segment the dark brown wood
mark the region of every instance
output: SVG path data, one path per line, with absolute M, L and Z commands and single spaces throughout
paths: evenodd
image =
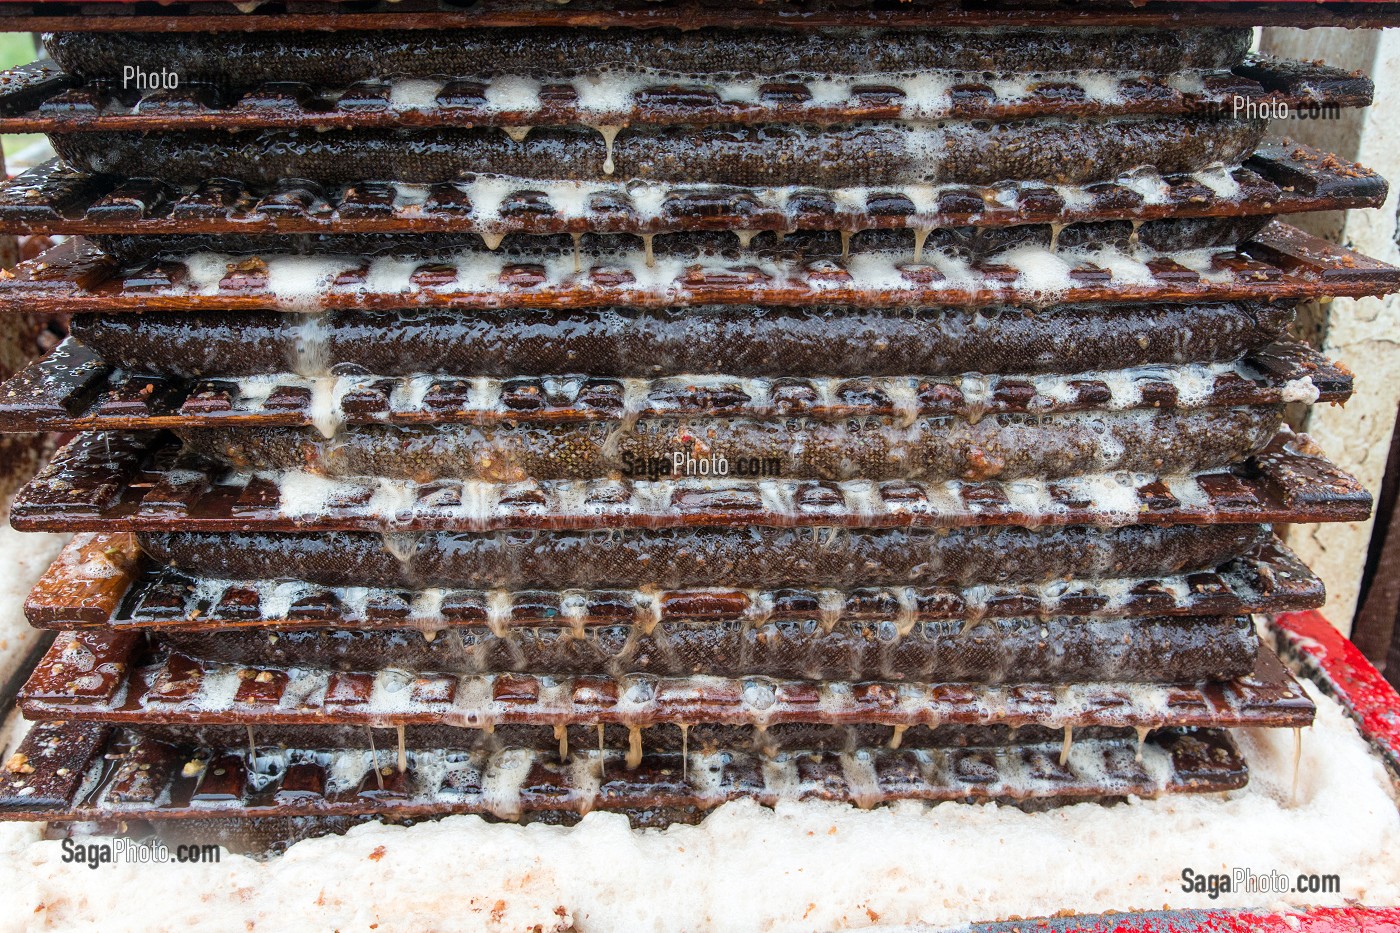
M 472 373 L 438 376 L 414 407 L 402 407 L 391 400 L 418 397 L 405 389 L 414 377 L 351 377 L 336 391 L 338 416 L 347 424 L 513 424 L 612 421 L 641 418 L 811 418 L 834 420 L 856 417 L 983 417 L 988 415 L 1122 409 L 1123 403 L 1097 374 L 1046 376 L 993 375 L 986 378 L 986 399 L 968 401 L 958 379 L 917 377 L 843 379 L 829 398 L 816 387 L 820 380 L 794 377 L 778 380 L 668 377 L 627 385 L 620 379 L 567 376 L 492 380 L 492 398 L 483 404 Z M 0 386 L 0 431 L 133 430 L 227 426 L 258 427 L 312 425 L 315 415 L 316 381 L 280 373 L 270 393 L 245 394 L 234 379 L 179 380 L 129 376 L 105 364 L 71 337 L 43 359 Z M 1291 399 L 1289 382 L 1307 378 L 1318 391 L 1317 403 L 1342 403 L 1352 395 L 1353 374 L 1301 343 L 1291 341 L 1261 348 L 1216 378 L 1211 393 L 1195 407 L 1275 405 Z M 1163 378 L 1172 367 L 1160 366 L 1151 392 L 1143 391 L 1130 407 L 1169 409 L 1177 407 L 1177 389 Z M 516 393 L 544 401 L 537 407 L 522 410 L 495 388 L 508 382 Z M 894 399 L 913 393 L 914 405 L 901 408 Z M 644 399 L 623 409 L 627 397 Z
M 78 83 L 76 79 L 64 74 L 50 62 L 35 62 L 0 72 L 0 122 L 35 109 L 64 89 Z
M 278 203 L 273 210 L 267 192 L 249 190 L 230 180 L 212 180 L 190 187 L 161 186 L 141 200 L 114 179 L 87 175 L 51 161 L 0 184 L 0 229 L 21 233 L 83 234 L 314 233 L 418 233 L 486 230 L 492 233 L 660 233 L 693 230 L 785 231 L 807 229 L 863 230 L 901 228 L 996 227 L 1044 223 L 1066 224 L 1123 219 L 1147 221 L 1170 217 L 1251 216 L 1377 207 L 1386 199 L 1387 183 L 1368 169 L 1284 138 L 1267 141 L 1233 176 L 1240 189 L 1238 197 L 1225 198 L 1186 175 L 1166 176 L 1163 201 L 1150 204 L 1123 185 L 1104 183 L 1085 186 L 1072 206 L 1053 187 L 1028 183 L 1008 189 L 1016 197 L 1005 202 L 1006 190 L 951 186 L 941 192 L 935 213 L 903 213 L 880 209 L 868 199 L 864 211 L 839 208 L 834 198 L 780 200 L 764 189 L 674 184 L 658 218 L 642 219 L 624 182 L 588 185 L 616 209 L 585 216 L 564 215 L 546 200 L 534 209 L 493 217 L 487 226 L 473 210 L 472 183 L 434 185 L 424 204 L 395 203 L 392 186 L 382 182 L 361 182 L 327 193 L 328 201 Z
M 640 249 L 581 255 L 578 273 L 571 259 L 548 251 L 504 257 L 472 255 L 470 274 L 442 287 L 419 285 L 409 276 L 400 290 L 372 291 L 366 286 L 371 261 L 356 256 L 324 257 L 306 289 L 295 295 L 273 288 L 270 265 L 295 263 L 303 274 L 301 257 L 252 257 L 205 291 L 192 277 L 185 262 L 163 261 L 126 271 L 81 238 L 70 239 L 0 280 L 0 312 L 155 312 L 165 310 L 311 310 L 337 308 L 392 309 L 430 307 L 462 309 L 511 307 L 551 309 L 620 306 L 650 307 L 740 303 L 773 306 L 816 304 L 880 307 L 911 305 L 949 306 L 1032 305 L 1052 303 L 1219 300 L 1279 300 L 1315 296 L 1354 297 L 1387 294 L 1400 288 L 1400 270 L 1276 221 L 1238 248 L 1217 250 L 1207 270 L 1186 269 L 1169 254 L 1144 260 L 1150 284 L 1131 279 L 1045 290 L 1043 282 L 1018 275 L 1014 280 L 970 268 L 959 260 L 952 281 L 937 266 L 952 259 L 927 257 L 923 263 L 890 252 L 816 257 L 800 255 L 708 257 L 646 270 L 644 283 L 628 267 L 643 268 Z M 865 276 L 886 276 L 857 281 L 850 270 Z
M 229 473 L 191 463 L 170 474 L 179 446 L 167 434 L 80 434 L 15 499 L 11 523 L 20 530 L 82 531 L 257 530 L 265 531 L 577 529 L 755 524 L 782 527 L 950 527 L 975 525 L 1188 524 L 1348 521 L 1368 517 L 1372 499 L 1354 478 L 1332 466 L 1307 436 L 1283 432 L 1260 454 L 1227 470 L 1201 474 L 1163 496 L 1158 477 L 1093 476 L 1051 481 L 917 483 L 904 481 L 835 483 L 791 480 L 736 481 L 678 480 L 661 485 L 626 480 L 556 481 L 502 485 L 442 480 L 392 483 L 393 511 L 382 511 L 380 480 L 342 480 L 314 508 L 283 500 L 272 477 Z
M 316 820 L 340 816 L 417 820 L 467 812 L 507 820 L 536 819 L 547 813 L 581 815 L 595 809 L 635 814 L 658 809 L 696 817 L 729 800 L 750 799 L 769 806 L 792 799 L 845 802 L 867 807 L 900 799 L 1021 802 L 1043 799 L 1060 802 L 1227 791 L 1246 784 L 1247 766 L 1226 733 L 1215 730 L 1157 730 L 1139 747 L 1132 738 L 1079 740 L 1069 759 L 1061 763 L 1058 744 L 1042 743 L 942 750 L 860 749 L 851 753 L 795 752 L 768 758 L 747 749 L 698 750 L 686 757 L 672 753 L 646 753 L 629 767 L 621 752 L 574 749 L 565 761 L 547 753 L 520 750 L 468 755 L 413 753 L 400 773 L 388 749 L 371 761 L 364 753 L 339 753 L 359 766 L 365 777 L 353 785 L 337 779 L 325 755 L 297 749 L 268 750 L 266 761 L 240 746 L 202 749 L 165 744 L 128 730 L 110 730 L 77 723 L 35 725 L 8 769 L 0 771 L 0 819 L 61 821 L 214 820 L 234 825 L 252 819 L 302 818 L 301 837 L 335 830 L 332 824 L 315 830 Z M 1152 778 L 1143 757 L 1165 765 L 1162 779 Z M 851 771 L 868 773 L 868 782 L 856 782 Z M 80 789 L 79 778 L 90 775 L 95 782 Z
M 834 0 L 788 0 L 778 3 L 761 0 L 693 0 L 659 3 L 652 0 L 576 0 L 563 5 L 544 0 L 496 0 L 467 7 L 441 0 L 372 0 L 349 8 L 318 0 L 290 0 L 246 12 L 233 2 L 204 2 L 139 5 L 129 0 L 61 4 L 23 1 L 0 3 L 0 21 L 8 31 L 188 32 L 225 30 L 268 31 L 320 29 L 439 29 L 522 26 L 670 27 L 675 28 L 779 26 L 793 28 L 846 27 L 924 28 L 1022 25 L 1044 27 L 1131 26 L 1166 28 L 1199 28 L 1203 26 L 1254 26 L 1382 28 L 1400 23 L 1400 12 L 1387 2 L 1252 2 L 1248 0 L 1151 0 L 1096 0 L 1071 6 L 1050 0 L 974 2 L 970 0 L 928 0 L 875 7 L 868 3 Z
M 538 676 L 526 674 L 425 674 L 420 677 L 456 685 L 449 691 L 386 691 L 383 671 L 336 672 L 218 663 L 166 652 L 150 656 L 137 632 L 62 632 L 20 693 L 20 707 L 28 718 L 43 721 L 76 719 L 102 723 L 299 726 L 440 724 L 476 730 L 518 725 L 617 724 L 640 728 L 666 723 L 710 723 L 734 725 L 822 724 L 1173 727 L 1303 726 L 1311 723 L 1316 708 L 1272 652 L 1262 647 L 1253 674 L 1233 681 L 1151 685 L 1093 682 L 1061 685 L 1021 684 L 999 687 L 947 683 L 792 681 L 769 678 Z
M 893 618 L 910 622 L 943 619 L 1070 615 L 1106 618 L 1142 615 L 1234 615 L 1321 607 L 1325 599 L 1321 581 L 1277 539 L 1212 571 L 1122 581 L 1085 579 L 1048 586 L 1003 584 L 903 588 L 873 587 L 842 591 L 836 608 L 824 591 L 793 586 L 774 591 L 706 589 L 647 591 L 609 589 L 570 594 L 535 590 L 505 594 L 510 606 L 499 623 L 507 629 L 569 625 L 581 628 L 627 625 L 642 627 L 677 622 L 719 622 L 761 616 L 765 621 L 810 618 L 816 612 L 832 623 Z M 200 581 L 147 560 L 129 533 L 77 535 L 29 593 L 24 610 L 32 626 L 55 630 L 100 628 L 195 632 L 250 628 L 285 631 L 316 629 L 405 629 L 418 624 L 413 609 L 422 594 L 412 590 L 370 588 L 361 600 L 335 587 L 295 584 L 301 595 L 282 612 L 271 609 L 256 581 L 231 581 L 211 592 Z M 485 627 L 492 621 L 492 594 L 482 590 L 446 589 L 439 595 L 440 616 L 433 621 L 445 627 Z
M 1351 640 L 1392 684 L 1400 683 L 1400 507 L 1400 430 L 1395 430 L 1392 434 L 1382 485 L 1378 495 L 1377 515 L 1361 585 L 1357 611 L 1352 625 Z M 1400 429 L 1400 414 L 1398 410 L 1395 426 Z
M 1257 56 L 1232 70 L 1203 74 L 1200 91 L 1183 92 L 1162 81 L 1125 74 L 1119 82 L 1130 91 L 1111 100 L 1090 97 L 1077 85 L 1078 95 L 1035 93 L 1035 79 L 1027 78 L 1027 96 L 1004 98 L 995 93 L 955 96 L 950 90 L 941 101 L 920 106 L 895 97 L 854 94 L 839 102 L 811 104 L 812 92 L 802 81 L 790 86 L 792 100 L 724 101 L 722 87 L 703 74 L 676 77 L 663 87 L 641 89 L 628 107 L 612 110 L 583 109 L 575 93 L 566 100 L 542 99 L 534 108 L 507 110 L 463 100 L 451 93 L 449 78 L 430 79 L 441 86 L 435 100 L 427 106 L 398 107 L 392 102 L 390 82 L 363 82 L 350 87 L 311 88 L 303 95 L 289 96 L 277 85 L 254 88 L 232 100 L 222 100 L 216 88 L 182 84 L 178 91 L 155 91 L 136 97 L 105 82 L 87 84 L 38 63 L 0 73 L 0 133 L 36 133 L 221 129 L 238 130 L 416 127 L 540 127 L 566 125 L 612 126 L 805 123 L 822 125 L 884 119 L 940 119 L 999 120 L 1049 116 L 1096 117 L 1137 114 L 1234 113 L 1245 104 L 1261 113 L 1280 107 L 1362 107 L 1370 105 L 1374 87 L 1365 76 L 1317 63 L 1280 61 Z M 485 78 L 480 93 L 485 96 L 495 78 Z
M 0 811 L 13 810 L 17 805 L 35 811 L 51 810 L 78 804 L 80 787 L 91 767 L 99 758 L 113 732 L 111 727 L 98 723 L 68 722 L 60 724 L 47 724 L 38 731 L 32 729 L 0 771 L 11 781 L 21 782 L 11 793 L 8 807 L 0 802 Z

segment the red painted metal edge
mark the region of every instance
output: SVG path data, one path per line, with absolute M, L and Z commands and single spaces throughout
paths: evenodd
M 1279 655 L 1302 676 L 1306 676 L 1342 705 L 1400 782 L 1400 695 L 1362 653 L 1317 610 L 1280 613 L 1269 622 Z M 1400 907 L 1351 906 L 1276 913 L 1227 910 L 1174 910 L 1001 921 L 972 925 L 964 933 L 1400 933 Z
M 1400 908 L 1345 907 L 1341 908 L 1319 908 L 1297 913 L 1257 913 L 1249 911 L 1208 910 L 1152 911 L 1136 913 L 1037 919 L 1026 921 L 1005 921 L 971 926 L 966 933 L 1117 933 L 1400 933 Z
M 1317 610 L 1280 613 L 1271 622 L 1282 658 L 1315 682 L 1342 705 L 1358 725 L 1363 734 L 1382 756 L 1396 778 L 1400 780 L 1400 695 L 1354 645 L 1346 638 Z

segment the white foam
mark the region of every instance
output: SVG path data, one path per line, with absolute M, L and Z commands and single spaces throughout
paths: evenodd
M 1144 203 L 1149 205 L 1165 203 L 1170 188 L 1153 167 L 1143 167 L 1125 174 L 1114 180 L 1118 184 L 1133 191 L 1143 198 Z
M 333 257 L 280 255 L 267 258 L 267 288 L 277 299 L 278 306 L 287 310 L 315 310 L 319 305 L 318 297 L 325 292 L 334 276 L 345 268 L 343 261 Z
M 389 108 L 397 111 L 426 110 L 435 108 L 437 96 L 443 87 L 443 82 L 429 79 L 401 79 L 390 82 L 390 95 L 388 103 Z
M 1241 191 L 1240 186 L 1228 167 L 1221 165 L 1216 165 L 1193 174 L 1192 178 L 1209 188 L 1217 197 L 1227 200 L 1232 200 L 1238 197 Z
M 1150 269 L 1142 262 L 1115 249 L 1100 249 L 1085 252 L 1089 261 L 1111 273 L 1115 284 L 1149 286 L 1155 281 Z
M 598 73 L 577 78 L 571 83 L 577 94 L 577 105 L 581 110 L 613 113 L 630 110 L 632 106 L 631 94 L 633 89 L 629 82 L 620 81 L 616 75 L 605 73 Z
M 299 470 L 271 474 L 267 476 L 277 484 L 279 495 L 279 509 L 283 514 L 294 517 L 310 516 L 324 513 L 329 503 L 336 494 L 344 489 L 345 485 L 342 481 Z
M 673 518 L 670 505 L 673 494 L 681 490 L 708 491 L 739 489 L 756 491 L 765 510 L 778 517 L 812 525 L 817 515 L 853 515 L 868 519 L 914 511 L 929 519 L 965 515 L 961 481 L 919 483 L 927 503 L 885 502 L 880 494 L 884 485 L 865 480 L 845 480 L 834 482 L 843 502 L 824 507 L 805 503 L 799 510 L 794 503 L 798 481 L 689 479 L 652 482 L 632 481 L 628 500 L 608 507 L 589 501 L 589 492 L 610 486 L 610 480 L 555 480 L 502 483 L 473 479 L 461 481 L 461 504 L 439 512 L 462 522 L 464 528 L 484 529 L 496 514 L 501 496 L 525 487 L 543 494 L 544 503 L 511 507 L 509 514 L 539 515 L 545 512 L 564 521 L 590 522 L 602 514 L 665 522 Z M 342 515 L 374 520 L 389 528 L 418 513 L 417 485 L 411 481 L 377 477 L 329 477 L 298 470 L 258 472 L 257 476 L 273 483 L 279 488 L 281 514 L 300 519 L 326 514 L 334 505 Z M 1055 482 L 1088 503 L 1099 522 L 1120 523 L 1134 520 L 1143 508 L 1136 489 L 1159 480 L 1180 483 L 1189 494 L 1194 488 L 1189 477 L 1171 477 L 1139 472 L 1114 471 L 1077 474 Z M 1026 521 L 1043 520 L 1066 510 L 1043 487 L 1017 479 L 1018 486 L 1006 489 L 1026 510 Z M 1100 445 L 1101 463 L 1110 468 L 1124 452 L 1121 444 L 1106 438 Z M 1206 505 L 1204 500 L 1192 495 L 1193 504 Z
M 8 678 L 25 659 L 29 650 L 38 640 L 40 632 L 30 627 L 23 612 L 24 601 L 30 589 L 69 539 L 68 535 L 41 533 L 21 533 L 10 527 L 7 522 L 0 522 L 0 602 L 0 680 Z M 99 557 L 84 564 L 82 570 L 103 577 L 115 574 L 117 570 Z
M 1191 907 L 1282 909 L 1307 903 L 1341 905 L 1348 899 L 1375 905 L 1400 903 L 1400 882 L 1389 854 L 1400 844 L 1400 820 L 1386 774 L 1335 704 L 1319 696 L 1319 725 L 1306 732 L 1297 803 L 1290 803 L 1292 735 L 1285 729 L 1241 733 L 1254 775 L 1248 788 L 1230 794 L 1131 802 L 1118 808 L 1083 805 L 1037 814 L 996 806 L 902 804 L 870 811 L 823 803 L 781 804 L 774 812 L 748 803 L 726 805 L 699 826 L 633 832 L 621 817 L 595 812 L 574 828 L 501 825 L 466 816 L 407 828 L 372 825 L 296 845 L 282 858 L 264 864 L 226 854 L 218 865 L 64 865 L 58 841 L 41 841 L 37 825 L 0 826 L 0 853 L 11 874 L 3 930 L 28 929 L 38 915 L 53 928 L 125 931 L 177 925 L 190 931 L 272 926 L 291 914 L 318 928 L 444 929 L 653 930 L 693 929 L 699 917 L 708 930 L 802 930 L 865 927 L 937 929 L 1017 915 Z M 1235 865 L 1287 873 L 1337 872 L 1344 883 L 1339 894 L 1264 897 L 1230 893 L 1217 900 L 1180 891 L 1180 870 L 1214 871 Z M 346 759 L 344 784 L 357 782 L 366 762 Z M 506 771 L 498 779 L 500 800 L 513 798 Z M 148 895 L 134 907 L 128 894 L 135 883 Z
M 1087 210 L 1093 203 L 1093 199 L 1082 186 L 1072 185 L 1056 185 L 1055 189 L 1064 201 L 1068 210 Z
M 1074 282 L 1069 274 L 1071 266 L 1056 253 L 1039 246 L 1021 246 L 997 255 L 993 261 L 1015 268 L 1020 274 L 1019 285 L 1034 292 L 1043 299 L 1050 299 L 1073 287 Z
M 1302 402 L 1310 404 L 1316 402 L 1320 395 L 1320 391 L 1310 376 L 1306 376 L 1290 380 L 1284 385 L 1281 394 L 1281 399 L 1285 402 Z
M 531 110 L 539 107 L 541 102 L 539 95 L 541 84 L 537 79 L 517 76 L 504 76 L 492 80 L 487 86 L 485 96 L 488 106 L 492 109 L 503 111 Z
M 627 195 L 641 223 L 657 220 L 668 197 L 700 192 L 705 186 L 644 182 L 583 181 L 479 175 L 473 181 L 457 183 L 472 204 L 472 216 L 480 231 L 493 235 L 507 220 L 500 211 L 508 195 L 520 190 L 540 191 L 562 219 L 598 221 L 590 205 L 594 195 Z M 915 210 L 906 221 L 908 228 L 933 229 L 940 196 L 950 190 L 966 191 L 967 185 L 912 182 L 879 187 L 878 191 L 902 195 L 913 203 Z M 200 294 L 218 294 L 218 284 L 238 257 L 207 252 L 188 259 L 189 273 L 184 286 Z M 289 257 L 303 261 L 289 266 L 285 257 L 268 257 L 269 268 L 280 265 L 278 282 L 289 285 L 288 299 L 304 294 L 323 270 L 315 268 L 316 257 Z M 1165 204 L 1170 190 L 1155 170 L 1137 169 L 1110 180 L 1139 194 L 1147 205 Z M 839 215 L 864 216 L 869 196 L 878 189 L 860 186 L 829 189 Z M 1193 175 L 1222 199 L 1236 201 L 1243 191 L 1225 166 Z M 394 207 L 418 213 L 429 196 L 429 186 L 394 183 Z M 1041 181 L 985 188 L 985 194 L 1000 208 L 1016 209 L 1024 188 L 1043 189 Z M 909 135 L 921 176 L 936 172 L 938 147 L 928 143 L 928 134 Z M 755 187 L 752 194 L 762 203 L 784 210 L 793 194 L 809 190 L 803 186 Z M 1081 185 L 1055 185 L 1070 212 L 1091 208 L 1094 200 Z
M 262 408 L 271 393 L 278 385 L 287 384 L 291 380 L 279 374 L 240 377 L 236 382 L 239 394 L 238 402 L 240 406 L 251 411 L 255 411 Z
M 868 72 L 858 76 L 811 74 L 689 74 L 656 69 L 605 66 L 591 73 L 553 82 L 569 84 L 576 94 L 576 105 L 581 114 L 613 117 L 631 115 L 643 91 L 672 84 L 712 91 L 726 105 L 760 105 L 760 88 L 776 79 L 801 81 L 811 94 L 808 99 L 784 104 L 788 110 L 813 110 L 849 104 L 857 87 L 872 84 L 895 87 L 904 93 L 899 103 L 902 119 L 920 121 L 949 117 L 954 111 L 953 87 L 966 82 L 969 76 L 954 70 L 926 70 L 910 72 Z M 997 95 L 999 103 L 1013 105 L 1036 99 L 1033 86 L 1045 82 L 1076 85 L 1083 90 L 1085 101 L 1109 108 L 1123 104 L 1122 82 L 1135 82 L 1149 76 L 1135 71 L 1077 71 L 995 75 L 983 80 Z M 542 107 L 540 79 L 507 74 L 482 77 L 486 87 L 484 103 L 477 105 L 485 113 L 532 111 Z M 388 82 L 388 109 L 399 113 L 434 109 L 445 82 L 429 78 L 398 78 Z M 1169 83 L 1183 93 L 1199 95 L 1206 91 L 1202 72 L 1190 71 L 1173 75 Z
M 392 186 L 394 193 L 394 206 L 400 209 L 421 207 L 427 201 L 431 190 L 429 186 L 425 185 L 394 182 Z

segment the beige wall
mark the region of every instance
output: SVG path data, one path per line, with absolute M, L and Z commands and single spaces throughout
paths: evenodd
M 1278 121 L 1273 129 L 1372 167 L 1392 182 L 1391 194 L 1383 209 L 1296 217 L 1289 221 L 1390 263 L 1400 263 L 1400 251 L 1396 245 L 1397 188 L 1400 184 L 1400 31 L 1264 29 L 1261 39 L 1262 52 L 1300 59 L 1321 59 L 1330 64 L 1366 72 L 1376 83 L 1376 104 L 1363 111 L 1345 111 L 1341 120 Z M 1309 412 L 1303 424 L 1338 464 L 1355 474 L 1375 494 L 1380 488 L 1400 393 L 1400 295 L 1384 299 L 1336 300 L 1305 312 L 1303 335 L 1318 341 L 1325 352 L 1349 366 L 1357 375 L 1356 395 L 1345 407 L 1319 406 Z M 1290 544 L 1323 578 L 1330 594 L 1326 614 L 1348 634 L 1373 523 L 1296 526 L 1289 535 Z

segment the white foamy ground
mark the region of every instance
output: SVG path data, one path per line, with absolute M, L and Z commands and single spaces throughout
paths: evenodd
M 27 624 L 23 611 L 23 603 L 28 592 L 68 539 L 67 535 L 17 532 L 9 526 L 4 511 L 0 509 L 0 683 L 6 681 L 26 656 L 41 634 Z
M 102 866 L 96 869 L 60 863 L 60 843 L 39 841 L 37 826 L 0 824 L 0 890 L 5 891 L 0 930 L 278 930 L 290 922 L 314 930 L 601 930 L 803 931 L 912 925 L 936 929 L 1007 916 L 1178 907 L 1278 907 L 1316 903 L 1400 904 L 1400 814 L 1389 777 L 1339 707 L 1319 696 L 1319 721 L 1305 734 L 1296 805 L 1290 803 L 1294 735 L 1288 730 L 1257 730 L 1241 735 L 1254 775 L 1248 788 L 1226 796 L 1140 801 L 1113 808 L 1084 805 L 1033 815 L 995 806 L 905 804 L 868 812 L 835 805 L 786 805 L 773 812 L 747 802 L 725 806 L 701 825 L 633 833 L 623 818 L 595 812 L 574 828 L 488 824 L 475 817 L 457 817 L 408 829 L 366 825 L 343 837 L 304 841 L 279 860 L 261 863 L 226 854 L 219 865 Z M 1223 872 L 1237 866 L 1263 871 L 1338 873 L 1343 884 L 1340 895 L 1225 895 L 1216 900 L 1180 891 L 1180 871 Z

